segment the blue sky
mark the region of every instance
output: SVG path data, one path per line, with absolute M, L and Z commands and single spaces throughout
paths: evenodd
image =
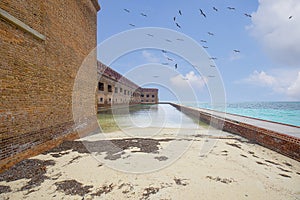
M 208 57 L 216 57 L 215 63 L 216 69 L 212 69 L 218 76 L 217 78 L 223 81 L 227 102 L 254 101 L 300 101 L 300 0 L 191 0 L 187 1 L 179 0 L 99 0 L 101 7 L 98 17 L 97 43 L 100 44 L 114 35 L 137 28 L 156 27 L 170 29 L 184 34 L 199 45 L 209 47 L 204 49 Z M 140 49 L 123 55 L 112 63 L 108 63 L 113 69 L 129 76 L 134 81 L 140 83 L 137 75 L 131 71 L 142 65 L 145 72 L 142 77 L 152 74 L 152 83 L 147 86 L 160 87 L 160 100 L 175 100 L 169 89 L 170 85 L 163 87 L 154 84 L 159 79 L 169 79 L 169 83 L 180 92 L 190 92 L 191 90 L 185 89 L 182 80 L 187 81 L 189 86 L 195 93 L 198 101 L 211 101 L 211 90 L 207 85 L 215 83 L 207 73 L 195 70 L 192 65 L 180 55 L 171 52 L 164 53 L 159 49 Z M 160 73 L 158 78 L 153 70 L 160 68 L 153 65 L 160 64 L 163 69 L 162 63 L 168 63 L 167 67 L 173 70 L 172 74 L 173 78 Z M 110 46 L 111 52 L 125 44 L 121 44 Z M 176 17 L 176 21 L 182 28 L 176 26 L 172 17 Z M 199 8 L 204 11 L 206 18 L 200 14 Z M 178 45 L 182 44 L 186 41 L 176 41 Z M 251 18 L 244 15 L 246 13 L 252 15 Z M 158 35 L 154 35 L 153 40 L 157 40 Z M 236 10 L 231 10 L 226 7 L 234 7 Z M 209 35 L 208 32 L 212 32 L 214 36 Z M 207 40 L 206 44 L 200 40 Z M 182 15 L 177 12 L 181 9 Z M 216 12 L 212 7 L 218 8 Z M 146 18 L 141 13 L 147 14 Z M 133 23 L 135 27 L 128 25 Z M 237 49 L 241 52 L 233 52 Z M 129 13 L 123 10 L 128 9 Z M 174 68 L 177 63 L 177 69 Z

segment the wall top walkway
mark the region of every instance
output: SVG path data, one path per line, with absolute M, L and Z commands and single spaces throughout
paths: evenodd
M 196 110 L 213 115 L 220 118 L 224 118 L 228 120 L 239 122 L 251 125 L 269 130 L 283 134 L 284 134 L 298 138 L 300 138 L 300 127 L 291 125 L 274 122 L 260 119 L 243 116 L 239 115 L 226 113 L 218 111 L 215 111 L 207 109 L 198 108 L 190 107 Z

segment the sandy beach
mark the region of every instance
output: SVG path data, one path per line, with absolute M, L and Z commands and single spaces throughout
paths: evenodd
M 174 133 L 178 133 L 178 128 L 159 129 L 159 134 L 150 137 L 134 137 L 120 131 L 104 134 L 97 134 L 74 141 L 65 142 L 60 146 L 49 151 L 21 162 L 0 176 L 1 199 L 300 199 L 300 166 L 298 162 L 275 152 L 250 142 L 238 136 L 216 130 L 211 130 L 208 136 L 206 128 L 190 129 L 181 129 L 179 134 L 174 137 Z M 203 146 L 213 140 L 213 148 L 207 153 L 203 153 Z M 140 131 L 140 129 L 132 129 L 131 132 Z

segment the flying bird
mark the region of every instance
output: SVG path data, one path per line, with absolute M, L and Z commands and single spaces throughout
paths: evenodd
M 178 11 L 181 16 L 182 14 L 181 10 L 180 9 L 179 11 Z
M 214 65 L 210 65 L 210 67 L 217 67 Z
M 205 40 L 199 40 L 202 41 L 200 42 L 207 43 L 207 41 Z
M 251 17 L 249 18 L 253 17 L 249 14 L 245 13 L 243 14 L 247 17 Z
M 167 39 L 164 41 L 171 42 L 173 42 L 171 40 Z
M 182 28 L 181 27 L 177 22 L 176 25 L 178 28 Z
M 212 78 L 216 76 L 213 75 L 209 75 L 208 77 Z
M 124 9 L 124 11 L 130 13 L 130 10 L 126 9 Z
M 165 50 L 160 50 L 164 53 L 167 53 L 167 51 Z
M 155 36 L 151 34 L 147 34 L 148 36 L 153 37 Z
M 215 7 L 213 7 L 213 10 L 217 11 L 219 10 Z
M 233 7 L 226 7 L 230 10 L 235 10 L 235 8 Z
M 130 26 L 135 27 L 135 25 L 133 24 L 129 24 Z
M 289 20 L 290 19 L 294 16 L 289 16 Z
M 238 50 L 232 50 L 235 51 L 233 52 L 240 53 L 240 51 Z
M 184 41 L 184 39 L 179 38 L 176 40 L 180 41 Z
M 143 13 L 141 13 L 141 16 L 146 17 L 147 17 L 147 15 Z
M 199 9 L 202 16 L 203 15 L 206 19 L 206 14 L 204 13 L 202 9 Z
M 173 21 L 176 21 L 176 17 L 173 17 Z
M 207 46 L 203 46 L 203 48 L 207 49 L 208 47 Z
M 160 77 L 157 75 L 152 76 L 155 78 L 156 78 Z
M 217 58 L 216 57 L 212 57 L 209 59 L 213 60 L 217 60 Z
M 214 33 L 209 32 L 207 33 L 211 36 L 214 36 Z
M 169 65 L 169 63 L 162 63 L 162 65 Z
M 167 56 L 167 60 L 172 61 L 174 60 L 172 59 L 168 57 Z
M 176 62 L 175 67 L 176 70 L 178 66 Z

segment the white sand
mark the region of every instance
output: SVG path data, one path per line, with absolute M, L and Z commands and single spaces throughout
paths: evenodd
M 6 185 L 11 186 L 12 192 L 0 194 L 0 199 L 119 199 L 214 199 L 286 199 L 300 199 L 300 166 L 298 162 L 258 145 L 239 141 L 240 137 L 223 132 L 215 131 L 222 139 L 218 139 L 212 150 L 206 155 L 199 154 L 204 144 L 212 140 L 205 137 L 196 137 L 194 141 L 187 140 L 194 138 L 188 133 L 199 134 L 206 134 L 206 130 L 191 130 L 185 129 L 186 136 L 182 134 L 171 141 L 161 142 L 159 153 L 133 152 L 141 149 L 136 147 L 126 149 L 119 159 L 113 160 L 104 159 L 108 154 L 86 153 L 81 154 L 75 151 L 57 158 L 53 158 L 50 154 L 37 156 L 33 159 L 54 160 L 57 164 L 47 167 L 46 176 L 50 177 L 39 186 L 35 187 L 33 192 L 23 191 L 18 191 L 28 180 L 19 180 L 11 182 L 0 182 L 0 185 Z M 84 185 L 92 185 L 90 192 L 83 197 L 76 195 L 68 195 L 56 190 L 55 182 L 75 179 Z M 164 129 L 152 139 L 173 138 L 178 130 L 174 129 Z M 91 196 L 106 185 L 113 187 L 111 191 L 100 196 Z M 111 138 L 129 137 L 120 132 L 107 134 Z M 80 140 L 96 141 L 103 138 L 98 135 L 94 135 Z M 151 187 L 156 188 L 154 193 L 146 196 L 145 189 Z M 155 157 L 166 156 L 167 160 L 158 161 Z M 70 160 L 80 155 L 80 157 L 69 164 Z M 124 172 L 124 171 L 139 172 L 139 174 Z M 241 147 L 228 145 L 228 143 L 235 144 Z M 152 172 L 143 173 L 143 169 Z M 176 179 L 180 179 L 180 183 L 176 184 Z M 288 175 L 290 177 L 284 177 L 280 174 Z M 292 164 L 289 167 L 286 163 Z

